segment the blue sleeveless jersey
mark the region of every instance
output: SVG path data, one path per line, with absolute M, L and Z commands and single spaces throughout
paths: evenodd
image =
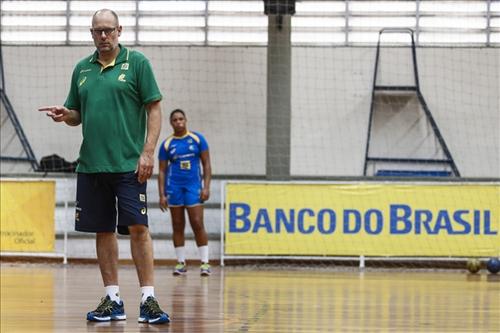
M 169 162 L 166 172 L 165 183 L 165 189 L 170 184 L 181 185 L 185 184 L 200 183 L 202 179 L 201 174 L 201 169 L 200 156 L 201 152 L 208 150 L 208 144 L 206 140 L 199 132 L 188 132 L 185 136 L 177 137 L 172 135 L 163 141 L 159 149 L 158 158 L 163 161 L 166 160 Z

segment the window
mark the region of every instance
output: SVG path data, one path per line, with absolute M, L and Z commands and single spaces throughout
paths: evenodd
M 264 13 L 264 0 L 207 1 L 176 0 L 156 1 L 31 1 L 1 0 L 1 35 L 3 44 L 59 44 L 68 45 L 93 43 L 89 31 L 91 14 L 99 8 L 111 8 L 118 12 L 124 29 L 121 40 L 131 44 L 244 45 L 267 45 L 268 18 Z M 379 29 L 389 27 L 414 29 L 416 36 L 417 45 L 439 45 L 500 46 L 500 1 L 463 0 L 449 1 L 424 0 L 414 1 L 399 0 L 389 1 L 363 1 L 359 0 L 315 1 L 303 0 L 296 2 L 296 13 L 292 18 L 292 44 L 297 45 L 371 45 L 377 42 Z M 393 42 L 403 41 L 404 37 L 394 36 Z

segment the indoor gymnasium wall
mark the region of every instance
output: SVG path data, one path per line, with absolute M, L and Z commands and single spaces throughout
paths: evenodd
M 171 133 L 167 114 L 174 108 L 182 108 L 187 112 L 190 128 L 202 132 L 209 139 L 214 173 L 218 175 L 265 175 L 266 137 L 267 55 L 265 47 L 151 47 L 137 47 L 150 58 L 164 96 L 162 105 L 164 112 L 162 138 Z M 375 47 L 294 47 L 292 51 L 291 174 L 297 176 L 362 176 L 372 89 Z M 417 49 L 421 90 L 462 175 L 466 177 L 500 177 L 500 135 L 498 131 L 500 120 L 500 48 L 466 48 L 426 47 Z M 12 103 L 37 158 L 55 153 L 71 161 L 76 159 L 81 138 L 80 129 L 53 123 L 43 114 L 36 111 L 39 106 L 64 103 L 72 70 L 76 62 L 93 51 L 91 46 L 2 46 L 7 95 Z M 381 58 L 381 78 L 388 82 L 411 79 L 411 59 L 403 48 L 390 48 Z M 3 172 L 22 172 L 21 164 Z

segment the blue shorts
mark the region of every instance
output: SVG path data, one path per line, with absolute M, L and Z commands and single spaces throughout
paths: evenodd
M 202 202 L 200 198 L 201 190 L 202 188 L 201 183 L 197 182 L 195 183 L 181 185 L 173 184 L 175 185 L 169 184 L 166 190 L 167 200 L 169 206 L 193 206 L 201 204 Z
M 116 230 L 121 234 L 129 234 L 128 226 L 137 224 L 148 225 L 146 188 L 148 183 L 139 184 L 136 172 L 128 172 L 124 173 L 78 173 L 77 180 L 77 191 L 75 221 L 75 230 L 85 232 L 115 232 Z

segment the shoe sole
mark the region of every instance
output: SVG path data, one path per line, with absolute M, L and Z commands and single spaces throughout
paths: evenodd
M 169 317 L 165 318 L 159 318 L 155 320 L 147 319 L 143 317 L 139 317 L 138 320 L 139 323 L 157 324 L 169 323 L 171 321 Z
M 125 315 L 120 315 L 104 317 L 88 317 L 87 315 L 87 320 L 89 321 L 98 322 L 117 321 L 122 320 L 126 320 L 126 315 L 124 314 Z
M 202 272 L 201 271 L 200 276 L 210 276 L 211 274 L 211 272 Z
M 185 275 L 187 272 L 187 271 L 184 272 L 174 271 L 172 274 L 175 276 Z

